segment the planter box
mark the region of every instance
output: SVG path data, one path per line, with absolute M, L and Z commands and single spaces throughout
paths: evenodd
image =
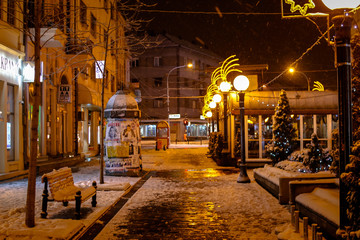
M 322 179 L 335 178 L 335 175 L 329 172 L 309 173 L 292 172 L 280 169 L 276 167 L 272 167 L 268 165 L 265 165 L 264 168 L 258 168 L 253 170 L 256 182 L 278 199 L 280 204 L 288 204 L 290 199 L 289 188 L 289 182 L 296 180 L 303 180 Z
M 316 223 L 320 228 L 327 240 L 328 239 L 336 239 L 336 232 L 339 227 L 340 214 L 339 213 L 339 188 L 324 188 L 324 186 L 319 187 L 315 187 L 312 191 L 299 194 L 300 195 L 295 196 L 295 203 L 296 207 L 300 212 L 302 216 L 307 216 L 310 223 Z

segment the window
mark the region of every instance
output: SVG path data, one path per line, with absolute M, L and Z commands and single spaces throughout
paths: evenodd
M 91 20 L 90 31 L 92 35 L 96 38 L 97 24 L 97 20 L 91 12 Z
M 108 0 L 104 0 L 104 8 L 107 13 L 108 11 Z
M 7 5 L 7 22 L 12 25 L 15 25 L 15 1 L 11 0 L 8 0 Z
M 155 77 L 154 82 L 155 87 L 158 87 L 162 86 L 162 78 L 156 78 Z
M 197 108 L 197 104 L 196 100 L 193 100 L 192 103 L 192 109 L 196 109 Z
M 154 57 L 154 67 L 159 67 L 160 65 L 160 57 Z
M 14 103 L 15 102 L 14 95 L 14 86 L 10 85 L 7 86 L 8 91 L 7 108 L 7 120 L 6 131 L 7 139 L 6 137 L 7 149 L 7 160 L 10 161 L 14 161 L 15 159 L 15 148 L 14 150 L 15 142 L 15 125 L 14 112 L 15 114 Z
M 82 2 L 84 1 L 80 1 L 80 21 L 81 23 L 86 25 L 87 23 L 87 6 Z
M 116 92 L 116 83 L 115 78 L 112 74 L 111 76 L 111 92 Z
M 139 65 L 139 59 L 137 58 L 135 58 L 131 60 L 131 67 L 138 67 Z
M 153 103 L 153 107 L 156 108 L 162 108 L 163 106 L 163 100 L 161 99 L 154 99 Z
M 111 2 L 111 8 L 110 6 L 111 14 L 111 19 L 114 20 L 115 20 L 115 13 L 116 15 L 114 6 Z
M 110 42 L 111 55 L 115 56 L 116 54 L 116 46 L 114 45 L 116 45 L 114 40 L 112 38 Z

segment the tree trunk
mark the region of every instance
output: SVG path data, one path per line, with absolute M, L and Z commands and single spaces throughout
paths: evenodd
M 40 92 L 41 94 L 40 87 L 40 13 L 39 15 L 41 4 L 40 0 L 35 0 L 34 20 L 35 22 L 35 39 L 34 43 L 35 53 L 35 70 L 34 93 L 33 91 L 34 101 L 31 123 L 30 140 L 30 157 L 29 161 L 28 184 L 27 194 L 26 209 L 26 214 L 25 223 L 27 227 L 35 227 L 35 204 L 36 182 L 36 168 L 37 150 L 38 128 L 39 110 L 40 98 L 41 100 Z

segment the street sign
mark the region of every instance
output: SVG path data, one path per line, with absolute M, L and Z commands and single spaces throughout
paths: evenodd
M 66 85 L 62 84 L 64 85 L 59 85 L 58 90 L 58 103 L 71 103 L 71 85 Z

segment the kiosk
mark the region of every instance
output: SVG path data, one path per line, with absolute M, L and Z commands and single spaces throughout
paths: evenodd
M 135 98 L 130 95 L 130 92 L 124 90 L 120 90 L 110 98 L 106 106 L 104 113 L 106 119 L 105 140 L 106 153 L 105 162 L 105 175 L 137 175 L 142 170 L 141 153 L 141 142 L 139 120 L 140 112 Z
M 169 124 L 165 121 L 161 121 L 157 124 L 156 131 L 156 150 L 160 150 L 161 149 L 166 150 L 168 147 L 169 149 L 170 141 L 170 129 Z

